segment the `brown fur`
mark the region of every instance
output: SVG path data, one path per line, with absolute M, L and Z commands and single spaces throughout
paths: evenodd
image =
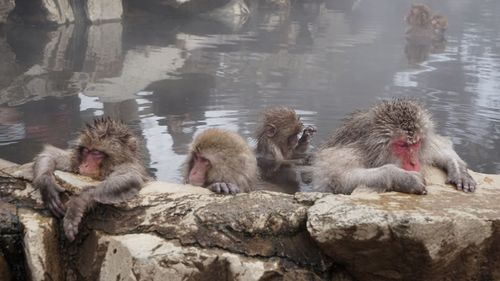
M 429 39 L 442 39 L 443 34 L 446 29 L 448 24 L 445 16 L 439 14 L 435 14 L 427 5 L 421 4 L 413 4 L 410 9 L 409 13 L 405 18 L 408 28 L 406 32 L 407 37 L 412 38 L 422 38 L 429 37 Z
M 198 153 L 202 156 L 210 161 L 211 167 L 207 172 L 204 187 L 207 187 L 215 183 L 229 183 L 238 186 L 241 191 L 248 192 L 252 190 L 258 179 L 256 159 L 247 143 L 242 137 L 235 133 L 224 129 L 212 128 L 204 131 L 196 136 L 190 146 L 187 158 L 185 162 L 183 171 L 185 182 L 188 182 L 189 174 L 193 166 L 194 153 Z
M 134 196 L 149 178 L 146 171 L 139 158 L 138 151 L 138 140 L 130 130 L 123 123 L 107 119 L 98 119 L 91 125 L 87 125 L 86 129 L 79 135 L 74 148 L 68 150 L 64 150 L 51 146 L 46 146 L 42 152 L 36 157 L 34 165 L 34 178 L 33 182 L 36 188 L 40 189 L 43 201 L 53 214 L 59 217 L 64 216 L 63 226 L 68 239 L 73 240 L 78 231 L 78 227 L 85 211 L 93 206 L 98 202 L 107 204 L 125 201 Z M 59 193 L 66 191 L 56 183 L 53 173 L 56 169 L 66 171 L 78 172 L 82 157 L 82 148 L 98 150 L 106 154 L 99 167 L 99 174 L 98 179 L 103 181 L 94 187 L 89 187 L 79 195 L 72 196 L 65 206 L 61 201 Z
M 436 134 L 430 115 L 418 101 L 403 99 L 395 99 L 389 101 L 385 101 L 368 110 L 356 112 L 346 119 L 344 123 L 321 148 L 315 157 L 314 172 L 315 190 L 349 194 L 361 184 L 380 191 L 388 191 L 392 190 L 410 193 L 425 194 L 425 187 L 422 175 L 414 171 L 408 171 L 401 169 L 399 159 L 394 156 L 391 147 L 392 140 L 403 137 L 410 143 L 414 143 L 420 137 L 421 145 L 418 157 L 424 172 L 426 166 L 435 165 L 448 172 L 448 181 L 464 191 L 474 191 L 475 183 L 468 173 L 465 162 L 454 151 L 451 142 L 445 138 Z

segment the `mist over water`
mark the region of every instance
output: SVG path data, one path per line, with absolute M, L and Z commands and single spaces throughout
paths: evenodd
M 237 132 L 250 140 L 262 109 L 277 105 L 286 105 L 296 109 L 304 122 L 319 128 L 313 143 L 317 147 L 341 122 L 343 117 L 354 110 L 366 108 L 384 98 L 412 96 L 421 99 L 432 113 L 440 134 L 450 137 L 460 155 L 473 170 L 485 173 L 500 173 L 500 19 L 493 11 L 500 11 L 500 1 L 468 0 L 425 1 L 435 10 L 447 16 L 449 21 L 445 42 L 438 46 L 410 44 L 405 40 L 403 19 L 412 1 L 374 0 L 328 0 L 324 1 L 300 1 L 289 10 L 282 11 L 253 7 L 249 18 L 229 18 L 219 21 L 198 18 L 180 19 L 143 15 L 126 17 L 123 22 L 89 26 L 70 25 L 53 28 L 22 26 L 4 26 L 0 32 L 0 157 L 18 163 L 30 162 L 45 142 L 65 148 L 86 122 L 103 115 L 123 119 L 142 137 L 144 154 L 152 173 L 160 180 L 180 181 L 179 169 L 191 140 L 196 133 L 211 127 L 224 127 Z

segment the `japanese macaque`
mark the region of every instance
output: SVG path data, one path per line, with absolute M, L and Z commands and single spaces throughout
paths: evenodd
M 79 225 L 85 212 L 97 203 L 110 204 L 124 201 L 135 195 L 149 178 L 145 169 L 139 158 L 138 147 L 138 139 L 127 126 L 120 122 L 109 119 L 96 119 L 93 124 L 87 124 L 86 129 L 81 132 L 73 148 L 64 150 L 48 145 L 43 150 L 35 159 L 34 168 L 34 186 L 40 190 L 43 201 L 49 210 L 57 217 L 64 217 L 63 224 L 66 237 L 71 241 L 75 239 Z M 56 181 L 53 172 L 59 170 L 77 173 L 102 182 L 94 186 L 87 187 L 81 194 L 72 196 L 65 205 L 61 200 L 60 193 L 66 191 Z
M 260 127 L 257 128 L 255 135 L 257 142 L 256 150 L 257 160 L 263 179 L 272 181 L 276 183 L 280 183 L 288 181 L 292 182 L 296 181 L 296 173 L 292 168 L 296 165 L 302 165 L 309 164 L 310 157 L 307 153 L 310 143 L 312 137 L 317 130 L 311 126 L 304 127 L 299 117 L 294 110 L 286 107 L 273 107 L 264 111 Z
M 443 52 L 446 47 L 446 40 L 444 34 L 447 27 L 447 18 L 439 14 L 434 14 L 428 6 L 421 4 L 414 4 L 405 19 L 408 26 L 406 33 L 406 39 L 407 43 L 404 50 L 409 63 L 414 64 L 426 61 L 430 53 L 436 53 Z
M 417 36 L 433 38 L 437 39 L 438 37 L 442 37 L 444 32 L 446 29 L 448 24 L 445 16 L 439 14 L 435 14 L 427 5 L 421 4 L 413 4 L 410 9 L 410 11 L 405 18 L 405 20 L 408 26 L 406 33 L 407 37 L 415 37 Z
M 343 126 L 336 130 L 331 138 L 317 153 L 313 167 L 314 174 L 313 183 L 315 190 L 344 194 L 351 194 L 355 188 L 363 186 L 380 192 L 389 191 L 394 191 L 417 194 L 427 194 L 423 174 L 428 166 L 434 165 L 447 172 L 447 183 L 453 184 L 457 189 L 466 192 L 473 192 L 476 187 L 475 181 L 468 173 L 466 163 L 457 155 L 448 139 L 435 133 L 430 114 L 417 101 L 406 99 L 395 99 L 390 101 L 385 101 L 368 110 L 356 112 L 347 118 Z
M 215 128 L 210 128 L 197 135 L 190 146 L 187 158 L 184 164 L 184 179 L 186 183 L 207 188 L 216 193 L 227 194 L 235 194 L 241 192 L 249 192 L 253 189 L 258 180 L 258 171 L 256 159 L 251 149 L 247 143 L 242 137 L 235 133 L 227 130 Z

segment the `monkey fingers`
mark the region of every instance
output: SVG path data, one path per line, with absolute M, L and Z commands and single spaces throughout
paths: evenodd
M 218 182 L 210 185 L 208 188 L 212 191 L 216 193 L 225 194 L 235 194 L 240 192 L 239 187 L 234 184 L 230 183 Z
M 63 226 L 65 234 L 67 238 L 70 242 L 74 240 L 76 235 L 78 232 L 78 228 L 83 216 L 83 212 L 85 203 L 81 198 L 77 197 L 73 197 L 68 201 L 68 205 L 67 212 L 63 220 Z
M 476 183 L 474 179 L 467 173 L 463 173 L 463 174 L 455 176 L 456 177 L 449 176 L 446 181 L 446 183 L 454 185 L 459 190 L 461 190 L 465 192 L 474 192 L 476 188 Z
M 47 186 L 41 190 L 42 196 L 42 198 L 46 205 L 49 209 L 56 217 L 60 217 L 64 216 L 65 212 L 65 207 L 63 203 L 61 202 L 59 193 L 63 191 L 64 191 L 64 189 L 60 187 L 55 184 L 56 185 L 51 185 Z

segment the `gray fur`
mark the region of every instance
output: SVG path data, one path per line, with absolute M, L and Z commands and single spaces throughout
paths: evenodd
M 386 191 L 395 191 L 420 194 L 426 193 L 423 177 L 420 173 L 401 169 L 398 159 L 392 155 L 390 146 L 393 139 L 399 136 L 406 136 L 409 142 L 414 141 L 420 137 L 422 141 L 419 157 L 422 168 L 429 165 L 435 165 L 448 173 L 448 181 L 453 184 L 459 189 L 468 192 L 474 191 L 475 183 L 468 173 L 466 164 L 455 152 L 450 141 L 443 137 L 436 134 L 430 115 L 418 101 L 406 99 L 394 99 L 389 101 L 385 101 L 368 110 L 356 112 L 347 118 L 344 123 L 320 149 L 316 154 L 314 168 L 313 186 L 318 191 L 349 194 L 359 186 L 365 186 L 381 192 Z

